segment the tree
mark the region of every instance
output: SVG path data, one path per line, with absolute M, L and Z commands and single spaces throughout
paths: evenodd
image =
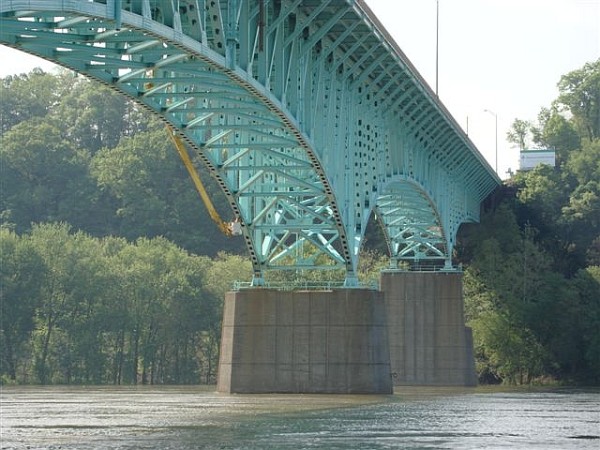
M 105 356 L 105 366 L 104 370 L 105 376 L 104 382 L 118 385 L 122 384 L 126 376 L 125 371 L 126 358 L 128 350 L 126 346 L 126 336 L 130 329 L 131 320 L 127 295 L 125 288 L 127 284 L 127 264 L 120 255 L 131 245 L 124 238 L 108 237 L 101 240 L 102 251 L 108 271 L 107 275 L 108 281 L 104 288 L 105 307 L 102 314 L 98 316 L 98 320 L 102 325 L 102 345 Z
M 548 349 L 553 341 L 552 331 L 556 330 L 556 313 L 554 307 L 566 292 L 559 287 L 564 284 L 559 275 L 552 273 L 552 258 L 535 242 L 537 232 L 530 224 L 520 231 L 513 211 L 507 202 L 502 202 L 497 209 L 489 211 L 482 217 L 482 226 L 474 242 L 470 264 L 465 273 L 465 311 L 467 322 L 473 329 L 478 371 L 482 379 L 489 381 L 501 381 L 509 383 L 529 382 L 536 377 L 555 369 L 555 358 Z
M 519 119 L 515 119 L 510 129 L 507 133 L 507 140 L 512 143 L 518 146 L 519 150 L 524 150 L 527 145 L 528 136 L 530 132 L 532 126 L 530 122 L 523 120 Z
M 94 200 L 91 181 L 88 176 L 89 154 L 78 149 L 63 139 L 59 128 L 44 119 L 37 123 L 21 122 L 5 133 L 0 151 L 0 171 L 2 178 L 0 186 L 2 191 L 0 206 L 3 212 L 3 219 L 14 223 L 18 232 L 28 231 L 32 223 L 49 221 L 65 221 L 81 227 L 97 216 L 93 213 Z M 88 215 L 81 214 L 84 204 Z
M 577 367 L 576 375 L 584 379 L 587 383 L 600 384 L 600 266 L 591 266 L 578 272 L 573 282 L 579 295 L 579 309 L 577 317 L 579 320 L 577 330 L 581 340 L 581 344 L 577 349 L 579 355 L 582 355 L 581 362 L 583 367 Z
M 167 311 L 165 318 L 162 337 L 160 341 L 157 362 L 157 373 L 154 381 L 167 383 L 193 384 L 205 380 L 212 381 L 211 368 L 204 365 L 204 361 L 211 360 L 210 347 L 206 348 L 204 339 L 220 321 L 220 303 L 215 300 L 208 291 L 206 281 L 211 262 L 208 258 L 185 254 L 181 249 L 173 250 L 167 261 L 173 272 L 169 282 L 171 294 L 166 305 Z
M 17 380 L 18 367 L 27 360 L 22 356 L 28 354 L 28 346 L 34 326 L 34 314 L 39 303 L 42 286 L 46 280 L 47 268 L 41 257 L 35 250 L 28 239 L 21 238 L 11 231 L 0 228 L 0 257 L 2 262 L 0 266 L 0 344 L 0 377 L 7 376 L 13 382 Z
M 68 316 L 71 306 L 71 286 L 78 281 L 73 277 L 76 260 L 73 250 L 74 250 L 67 225 L 51 225 L 49 226 L 34 226 L 31 237 L 31 242 L 35 249 L 41 256 L 45 264 L 49 266 L 50 273 L 42 287 L 42 299 L 36 315 L 36 330 L 33 336 L 34 346 L 34 366 L 38 381 L 42 384 L 52 383 L 52 374 L 56 369 L 53 351 L 54 347 L 53 341 L 63 319 Z
M 41 289 L 41 300 L 35 315 L 36 327 L 33 337 L 34 350 L 33 355 L 37 377 L 42 384 L 57 382 L 68 383 L 101 383 L 104 379 L 105 356 L 101 345 L 104 321 L 111 306 L 107 303 L 113 282 L 107 262 L 103 257 L 100 242 L 81 232 L 72 233 L 70 227 L 64 224 L 34 225 L 30 238 L 32 245 L 41 256 L 49 271 Z
M 61 92 L 59 88 L 60 81 L 58 77 L 44 72 L 40 69 L 35 69 L 28 74 L 9 76 L 0 80 L 0 114 L 0 136 L 19 123 L 33 119 L 38 120 L 45 117 L 54 105 L 59 101 Z
M 571 195 L 569 201 L 569 205 L 564 207 L 562 211 L 569 221 L 578 220 L 584 221 L 590 229 L 600 231 L 600 139 L 590 142 L 584 143 L 579 151 L 573 152 L 567 164 L 567 168 L 569 172 L 576 180 L 576 186 Z M 595 235 L 590 236 L 593 239 Z
M 153 128 L 158 125 L 157 121 L 152 119 L 150 113 L 143 113 L 140 107 L 129 101 L 122 95 L 103 85 L 86 79 L 72 73 L 69 78 L 70 88 L 61 98 L 59 104 L 52 110 L 52 116 L 60 121 L 63 125 L 64 138 L 75 144 L 78 148 L 85 148 L 92 156 L 102 148 L 113 148 L 117 146 L 121 138 L 126 135 L 133 135 L 140 131 L 146 130 L 148 122 Z
M 531 331 L 520 323 L 514 321 L 509 312 L 505 311 L 490 310 L 485 312 L 472 322 L 473 332 L 476 337 L 474 344 L 476 353 L 479 358 L 476 365 L 480 378 L 486 376 L 491 379 L 501 380 L 510 385 L 529 383 L 536 377 L 543 374 L 544 350 Z
M 600 59 L 593 62 L 587 63 L 581 69 L 575 70 L 567 74 L 562 76 L 558 84 L 560 94 L 557 100 L 559 104 L 564 106 L 573 116 L 573 121 L 580 131 L 580 135 L 585 137 L 590 141 L 600 138 Z
M 587 263 L 588 267 L 593 266 L 600 266 L 600 235 L 593 240 L 586 253 Z
M 542 108 L 538 116 L 538 121 L 539 125 L 532 127 L 533 140 L 535 144 L 541 148 L 551 149 L 555 150 L 556 160 L 556 166 L 560 168 L 568 159 L 571 152 L 579 148 L 581 144 L 581 139 L 572 122 L 559 112 L 558 108 L 555 104 L 551 109 L 546 108 Z

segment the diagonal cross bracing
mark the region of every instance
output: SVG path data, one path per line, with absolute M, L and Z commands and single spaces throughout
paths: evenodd
M 362 0 L 100 0 L 5 0 L 0 3 L 0 43 L 38 55 L 107 84 L 155 112 L 172 125 L 218 181 L 241 225 L 252 259 L 257 283 L 266 271 L 273 269 L 345 268 L 349 285 L 353 282 L 367 221 L 374 210 L 383 225 L 393 260 L 450 259 L 457 231 L 462 222 L 478 220 L 480 203 L 499 183 L 499 179 Z

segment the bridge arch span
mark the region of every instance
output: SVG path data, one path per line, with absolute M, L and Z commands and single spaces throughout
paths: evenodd
M 160 115 L 193 149 L 219 183 L 241 225 L 252 259 L 256 284 L 261 282 L 264 271 L 279 269 L 345 268 L 349 286 L 355 282 L 358 253 L 370 213 L 375 207 L 382 216 L 395 258 L 416 259 L 435 256 L 450 260 L 453 240 L 461 221 L 478 221 L 479 203 L 500 183 L 498 178 L 362 0 L 4 0 L 0 6 L 0 43 L 40 56 L 109 85 Z M 409 231 L 397 226 L 398 220 L 391 211 L 400 206 L 415 219 Z M 407 249 L 418 234 L 423 244 Z

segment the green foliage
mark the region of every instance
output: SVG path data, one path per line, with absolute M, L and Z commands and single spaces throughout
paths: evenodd
M 596 384 L 600 383 L 600 266 L 590 266 L 578 272 L 573 282 L 578 295 L 578 318 L 580 322 L 575 330 L 582 346 L 578 350 L 582 354 L 585 365 L 589 368 L 585 373 L 588 382 Z M 580 369 L 577 367 L 573 367 L 574 371 Z
M 65 221 L 78 225 L 84 225 L 87 220 L 79 215 L 81 205 L 92 203 L 92 188 L 87 173 L 89 161 L 89 155 L 73 146 L 70 142 L 62 139 L 60 129 L 47 121 L 41 120 L 34 124 L 23 122 L 13 127 L 3 135 L 0 151 L 0 167 L 2 196 L 0 202 L 3 213 L 3 219 L 13 223 L 19 232 L 29 230 L 32 223 L 48 221 Z
M 532 125 L 527 121 L 519 119 L 515 119 L 510 129 L 507 133 L 507 141 L 512 143 L 518 146 L 519 150 L 523 150 L 527 148 L 528 142 L 528 136 L 530 133 Z
M 530 130 L 537 145 L 557 148 L 559 167 L 539 166 L 530 171 L 519 173 L 509 181 L 510 189 L 504 190 L 504 201 L 482 216 L 482 225 L 469 235 L 467 243 L 463 243 L 462 250 L 470 259 L 465 275 L 465 306 L 467 319 L 473 330 L 477 356 L 477 366 L 482 380 L 510 383 L 527 383 L 538 377 L 551 377 L 566 382 L 598 383 L 600 379 L 600 291 L 598 264 L 600 260 L 600 141 L 598 131 L 598 109 L 600 105 L 600 60 L 564 76 L 559 84 L 561 94 L 551 109 L 543 109 L 539 116 L 539 126 L 527 129 L 525 121 L 515 121 L 514 138 L 521 145 Z
M 550 109 L 543 107 L 538 116 L 539 125 L 533 125 L 531 129 L 534 143 L 541 148 L 545 148 L 554 149 L 556 153 L 556 163 L 558 167 L 562 166 L 567 159 L 570 152 L 579 148 L 581 144 L 581 139 L 575 128 L 574 124 L 561 114 L 556 106 Z
M 579 135 L 591 141 L 600 139 L 600 59 L 586 64 L 581 69 L 575 70 L 561 77 L 558 87 L 560 92 L 557 103 L 565 107 L 573 116 L 572 121 L 579 131 Z
M 2 79 L 0 85 L 0 118 L 0 136 L 17 124 L 28 120 L 45 117 L 60 98 L 62 92 L 60 88 L 60 78 L 46 73 L 36 68 L 31 73 L 7 77 Z
M 191 255 L 164 238 L 147 239 L 142 237 L 132 244 L 117 238 L 99 239 L 80 232 L 74 232 L 65 224 L 35 225 L 30 234 L 19 236 L 8 230 L 0 230 L 3 268 L 0 272 L 2 303 L 2 343 L 0 377 L 18 382 L 99 384 L 172 383 L 215 382 L 223 296 L 236 279 L 248 279 L 251 264 L 237 256 L 221 255 L 214 263 L 206 257 Z
M 28 337 L 34 328 L 34 314 L 41 300 L 41 290 L 44 283 L 47 270 L 41 257 L 28 240 L 23 240 L 10 230 L 0 228 L 0 287 L 0 367 L 2 367 L 2 375 L 13 381 L 17 380 L 17 370 L 26 363 L 24 356 L 28 351 L 29 342 Z
M 71 76 L 70 82 L 70 89 L 61 97 L 60 101 L 53 110 L 52 119 L 61 121 L 64 137 L 80 148 L 84 148 L 92 155 L 104 147 L 112 148 L 117 145 L 121 137 L 129 131 L 129 123 L 135 123 L 140 121 L 129 121 L 131 112 L 135 110 L 134 106 L 122 100 L 122 96 L 105 86 L 89 82 L 81 77 Z M 144 117 L 140 115 L 140 119 Z
M 583 224 L 591 230 L 600 230 L 600 139 L 589 142 L 585 142 L 579 150 L 572 152 L 568 161 L 566 169 L 569 173 L 576 181 L 575 187 L 570 196 L 569 201 L 563 208 L 562 212 L 566 222 L 570 224 L 579 223 Z M 596 236 L 591 236 L 592 240 Z
M 552 270 L 552 258 L 536 241 L 539 237 L 530 226 L 515 235 L 496 233 L 494 227 L 481 228 L 481 235 L 476 238 L 472 261 L 464 275 L 465 311 L 467 322 L 473 329 L 477 368 L 482 382 L 528 383 L 540 376 L 551 376 L 567 380 L 589 380 L 594 378 L 597 369 L 586 355 L 593 351 L 595 340 L 600 338 L 600 329 L 593 325 L 598 312 L 583 315 L 582 306 L 591 304 L 595 312 L 600 306 L 600 291 L 597 284 L 579 274 L 578 281 L 570 280 Z M 503 203 L 500 207 L 487 213 L 483 220 L 506 225 L 516 223 L 514 212 Z M 582 339 L 581 332 L 584 328 L 591 334 L 587 341 Z
M 480 378 L 489 377 L 487 381 L 501 380 L 509 384 L 517 384 L 530 383 L 534 378 L 544 374 L 543 362 L 545 358 L 544 349 L 530 330 L 522 324 L 512 318 L 506 311 L 489 310 L 481 314 L 471 323 L 474 334 L 477 338 L 474 343 L 476 354 L 478 358 L 476 365 Z

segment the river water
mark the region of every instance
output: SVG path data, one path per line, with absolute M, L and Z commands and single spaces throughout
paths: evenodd
M 214 393 L 214 387 L 154 387 L 3 387 L 1 391 L 1 449 L 101 450 L 132 449 L 190 450 L 195 449 L 536 449 L 600 449 L 600 391 L 562 389 L 549 391 L 502 390 L 485 388 L 467 389 L 398 387 L 392 396 L 305 395 L 226 395 Z

